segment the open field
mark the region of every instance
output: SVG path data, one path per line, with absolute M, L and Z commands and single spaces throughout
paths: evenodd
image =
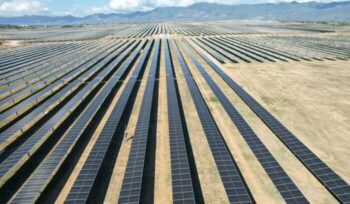
M 221 21 L 217 22 L 89 25 L 66 27 L 60 26 L 29 28 L 20 31 L 10 30 L 0 31 L 0 38 L 3 42 L 0 53 L 0 203 L 11 203 L 211 203 L 350 203 L 350 126 L 350 29 L 345 26 L 253 21 Z

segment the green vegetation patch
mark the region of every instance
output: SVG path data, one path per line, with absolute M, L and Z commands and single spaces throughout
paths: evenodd
M 216 96 L 211 96 L 210 99 L 211 102 L 218 102 L 218 100 Z

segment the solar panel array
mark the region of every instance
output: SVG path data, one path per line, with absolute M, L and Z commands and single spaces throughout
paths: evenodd
M 16 87 L 18 87 L 23 88 L 20 86 L 27 86 L 45 78 L 60 69 L 65 67 L 64 65 L 62 66 L 58 66 L 57 69 L 52 69 L 51 66 L 54 67 L 63 63 L 65 63 L 60 57 L 59 59 L 52 61 L 49 62 L 49 64 L 45 64 L 45 66 L 39 66 L 36 68 L 32 70 L 25 72 L 19 73 L 13 76 L 11 76 L 7 78 L 1 84 L 0 82 L 0 86 L 6 86 L 4 85 L 10 86 L 13 84 L 20 84 L 21 85 Z M 75 51 L 77 54 L 82 55 L 86 52 L 86 48 L 80 51 Z M 66 58 L 72 59 L 75 57 L 71 56 Z M 92 49 L 96 51 L 98 50 Z M 10 94 L 9 92 L 6 93 Z
M 224 59 L 218 54 L 210 48 L 204 44 L 199 43 L 196 39 L 191 39 L 207 52 L 218 61 L 223 64 L 225 63 Z
M 34 60 L 29 62 L 25 62 L 21 61 L 26 57 L 20 56 L 17 57 L 12 55 L 12 59 L 8 61 L 7 65 L 0 65 L 1 76 L 0 78 L 1 80 L 6 79 L 17 74 L 22 74 L 33 70 L 41 66 L 45 66 L 48 62 L 55 62 L 59 59 L 63 59 L 65 57 L 71 57 L 70 53 L 71 54 L 77 51 L 82 51 L 84 50 L 88 52 L 89 48 L 93 48 L 95 47 L 97 42 L 90 42 L 88 43 L 81 43 L 70 45 L 65 47 L 65 49 L 59 49 L 58 52 L 52 51 L 54 52 L 50 52 L 50 57 L 46 59 L 44 58 L 45 59 L 38 58 L 41 60 Z M 44 52 L 40 54 L 41 57 L 47 53 Z M 19 61 L 18 65 L 14 66 L 14 62 L 18 62 Z M 31 57 L 35 59 L 35 55 L 34 57 L 32 57 L 33 53 L 31 53 Z M 35 52 L 35 50 L 32 51 Z
M 68 116 L 74 109 L 76 109 L 83 99 L 87 97 L 95 87 L 99 84 L 100 80 L 105 78 L 121 60 L 121 55 L 108 65 L 109 66 L 97 75 L 96 78 L 89 83 L 81 90 L 51 118 L 26 141 L 18 148 L 7 158 L 0 164 L 0 176 L 5 178 L 9 175 L 13 174 L 22 164 L 24 160 L 29 156 L 27 155 L 33 154 L 44 142 L 50 135 Z M 106 58 L 101 62 L 103 67 L 110 59 Z M 132 46 L 124 52 L 126 53 L 133 47 Z
M 12 201 L 14 203 L 33 202 L 38 197 L 50 178 L 54 173 L 58 169 L 64 158 L 69 152 L 79 137 L 81 137 L 85 129 L 92 120 L 94 116 L 101 107 L 102 104 L 111 93 L 112 90 L 116 85 L 119 79 L 117 76 L 126 71 L 127 66 L 123 66 L 116 72 L 114 74 L 95 97 L 93 101 L 86 107 L 84 111 L 77 120 L 68 131 L 57 145 L 35 171 L 29 179 L 21 189 L 17 193 Z M 134 52 L 129 58 L 134 58 L 138 52 Z M 112 66 L 116 66 L 113 63 Z
M 148 137 L 155 137 L 155 135 L 149 135 L 149 131 L 151 124 L 152 105 L 154 102 L 154 97 L 155 89 L 156 77 L 157 71 L 159 67 L 160 49 L 160 41 L 161 40 L 157 39 L 154 46 L 154 50 L 151 63 L 151 66 L 148 74 L 146 86 L 144 93 L 138 118 L 136 125 L 135 132 L 133 136 L 132 142 L 127 164 L 123 181 L 120 192 L 119 199 L 119 203 L 141 203 L 141 193 L 142 183 L 144 176 L 144 170 L 146 154 L 146 148 L 148 140 Z
M 237 94 L 255 113 L 274 133 L 286 146 L 305 166 L 335 197 L 338 200 L 343 203 L 350 203 L 350 186 L 325 163 L 305 145 L 282 124 L 261 105 L 252 97 L 240 86 L 214 63 L 208 62 L 211 66 Z
M 144 63 L 145 57 L 142 57 L 138 64 L 138 69 L 135 69 L 133 75 L 129 80 L 112 111 L 101 131 L 81 170 L 70 191 L 66 199 L 65 198 L 65 203 L 84 203 L 87 201 L 95 180 L 99 171 L 108 149 L 109 144 L 114 136 L 119 123 L 122 119 L 122 115 L 125 110 L 126 105 L 130 98 L 131 93 L 134 88 L 137 78 Z M 139 52 L 145 42 L 143 41 L 137 48 L 134 54 Z M 130 57 L 123 65 L 127 67 L 131 61 L 135 60 Z M 149 43 L 143 56 L 148 55 Z M 117 136 L 121 137 L 120 135 Z
M 71 52 L 69 51 L 73 50 L 78 51 L 77 47 L 75 46 L 68 46 L 70 47 L 66 47 L 59 49 L 57 50 L 59 51 L 54 51 L 52 56 L 49 57 L 51 58 L 46 57 L 49 59 L 44 58 L 40 58 L 36 59 L 35 57 L 28 58 L 28 62 L 24 63 L 20 60 L 16 63 L 12 63 L 9 65 L 4 66 L 0 71 L 1 75 L 1 79 L 6 79 L 11 76 L 15 75 L 17 73 L 26 72 L 30 70 L 39 66 L 44 66 L 47 61 L 47 60 L 51 60 L 60 56 L 60 54 L 58 53 L 65 54 L 65 51 Z M 45 55 L 45 52 L 39 56 Z M 13 65 L 18 64 L 17 67 Z
M 114 48 L 100 54 L 99 56 L 85 64 L 79 70 L 75 70 L 79 73 L 84 73 L 81 75 L 77 75 L 79 77 L 69 84 L 63 89 L 65 94 L 74 90 L 91 76 L 101 70 L 102 67 L 109 61 L 118 55 L 121 51 L 125 49 L 128 44 L 118 49 L 114 50 Z M 34 119 L 39 117 L 44 117 L 43 112 L 48 112 L 47 108 L 53 108 L 53 104 L 61 101 L 58 100 L 64 98 L 64 94 L 60 95 L 56 94 L 47 101 L 42 104 L 36 109 L 14 124 L 9 128 L 0 134 L 0 142 L 5 142 L 5 141 L 21 134 L 30 127 L 28 124 L 35 122 Z M 9 109 L 8 111 L 4 112 L 0 115 L 0 118 L 5 118 L 9 117 L 14 114 L 20 115 L 19 110 L 13 109 Z M 32 97 L 27 98 L 26 100 L 19 104 L 21 107 L 26 108 L 31 102 L 33 100 L 37 101 L 35 93 Z M 57 83 L 50 84 L 43 90 L 46 91 L 53 92 L 54 87 L 63 83 L 58 81 Z M 65 76 L 68 78 L 70 76 Z M 62 91 L 59 92 L 62 93 Z M 40 94 L 40 92 L 37 93 Z
M 249 190 L 246 186 L 244 180 L 241 175 L 237 166 L 230 153 L 214 120 L 211 115 L 209 110 L 194 80 L 193 79 L 188 67 L 175 43 L 175 42 L 172 38 L 172 44 L 184 75 L 194 103 L 211 150 L 219 172 L 220 176 L 225 188 L 228 197 L 231 203 L 254 203 L 253 199 L 250 194 Z
M 169 136 L 170 146 L 172 181 L 172 185 L 173 203 L 195 203 L 195 197 L 193 189 L 190 167 L 187 154 L 184 132 L 182 125 L 183 122 L 181 118 L 178 98 L 175 85 L 175 78 L 173 70 L 172 60 L 170 54 L 168 40 L 165 40 L 164 44 L 165 62 L 166 78 L 167 90 L 168 112 Z
M 307 59 L 311 60 L 313 59 L 321 61 L 326 59 L 327 60 L 338 60 L 336 59 L 344 60 L 349 59 L 349 53 L 348 45 L 344 44 L 336 37 L 311 35 L 312 36 L 297 36 L 299 35 L 291 36 L 281 36 L 269 35 L 267 36 L 260 36 L 255 39 L 256 40 L 264 42 L 263 46 L 271 47 L 275 47 L 279 49 L 283 52 L 289 53 L 293 53 L 298 56 L 302 56 L 303 59 Z M 297 52 L 301 49 L 306 52 Z M 261 44 L 261 42 L 257 44 Z
M 243 60 L 245 62 L 249 63 L 253 61 L 254 60 L 258 60 L 259 62 L 263 62 L 259 59 L 255 58 L 251 55 L 247 54 L 247 55 L 241 52 L 234 47 L 231 46 L 227 44 L 226 45 L 224 44 L 220 41 L 210 38 L 203 38 L 203 40 L 208 42 L 215 46 L 216 46 L 232 55 L 233 56 L 237 59 Z
M 14 61 L 0 65 L 2 69 L 1 69 L 0 73 L 3 74 L 7 73 L 14 70 L 37 63 L 45 63 L 45 60 L 50 58 L 63 51 L 68 48 L 72 47 L 72 44 L 62 44 L 64 45 L 59 45 L 47 47 L 39 52 L 35 53 L 26 57 L 22 57 Z
M 35 63 L 24 68 L 19 68 L 5 74 L 2 74 L 0 78 L 0 86 L 9 86 L 21 79 L 25 79 L 22 81 L 31 82 L 35 79 L 40 78 L 44 75 L 51 71 L 50 67 L 60 64 L 66 59 L 72 59 L 75 57 L 75 53 L 79 54 L 83 54 L 88 51 L 93 50 L 99 46 L 95 43 L 89 43 L 87 44 L 80 45 L 73 48 L 69 48 L 54 56 L 49 59 L 45 60 L 41 63 Z M 105 43 L 101 43 L 102 45 L 106 45 Z M 29 76 L 31 78 L 25 78 Z M 0 94 L 1 96 L 4 94 Z
M 232 62 L 234 63 L 238 63 L 238 59 L 233 55 L 229 53 L 221 48 L 210 42 L 206 41 L 205 40 L 201 38 L 197 38 L 196 41 L 197 39 L 199 43 L 197 44 L 205 44 L 203 45 L 207 46 L 224 57 L 228 59 Z
M 22 101 L 12 106 L 5 111 L 0 114 L 0 118 L 3 122 L 1 125 L 3 126 L 10 122 L 38 103 L 46 98 L 51 96 L 50 94 L 69 83 L 71 83 L 75 78 L 88 70 L 95 64 L 103 59 L 113 52 L 111 51 L 115 50 L 116 44 L 112 43 L 110 46 L 106 46 L 107 50 L 97 56 L 93 56 L 88 58 L 87 63 L 83 63 L 83 64 L 78 66 L 75 70 L 65 75 L 58 80 L 52 83 L 46 85 L 46 87 L 28 97 Z M 84 74 L 83 76 L 79 77 L 85 79 L 88 75 Z M 110 55 L 111 58 L 116 55 Z
M 56 81 L 67 74 L 75 70 L 80 66 L 93 57 L 94 54 L 89 55 L 84 58 L 79 58 L 74 60 L 73 63 L 69 64 L 69 66 L 63 65 L 57 72 L 53 73 L 46 78 L 28 86 L 24 87 L 21 90 L 17 91 L 2 89 L 11 93 L 13 93 L 11 95 L 5 98 L 0 101 L 0 106 L 3 107 L 9 104 L 13 104 L 17 103 L 27 96 L 43 87 L 45 87 L 45 85 L 53 82 Z
M 229 40 L 243 44 L 248 47 L 252 47 L 252 46 L 256 49 L 257 49 L 261 52 L 266 52 L 270 54 L 271 54 L 277 58 L 279 57 L 283 57 L 283 59 L 287 59 L 295 61 L 300 61 L 299 57 L 295 55 L 288 53 L 279 51 L 269 47 L 258 45 L 260 44 L 253 42 L 248 41 L 250 40 L 244 40 L 237 38 L 228 38 Z M 283 61 L 285 60 L 280 59 Z M 302 56 L 301 59 L 303 59 Z M 304 59 L 307 60 L 309 59 Z
M 109 27 L 85 25 L 81 28 L 61 29 L 58 36 L 58 28 L 48 28 L 38 31 L 23 30 L 15 31 L 1 31 L 6 39 L 13 39 L 17 37 L 33 39 L 30 43 L 0 50 L 0 203 L 97 203 L 108 202 L 131 203 L 171 202 L 176 203 L 202 203 L 206 202 L 253 203 L 268 200 L 290 203 L 305 203 L 326 200 L 350 204 L 350 187 L 346 178 L 342 178 L 336 173 L 221 69 L 221 65 L 245 62 L 264 62 L 315 61 L 331 60 L 336 61 L 350 59 L 348 45 L 349 37 L 339 33 L 333 34 L 246 35 L 230 33 L 231 27 L 222 22 L 169 24 L 133 23 Z M 255 119 L 260 118 L 286 147 L 305 167 L 300 174 L 287 175 L 295 169 L 287 163 L 282 167 L 275 158 L 275 150 L 265 147 L 265 141 L 256 134 L 233 101 L 228 98 L 222 86 L 214 80 L 222 78 L 229 86 L 255 114 Z M 216 122 L 208 105 L 213 105 L 202 94 L 201 82 L 206 86 L 229 117 L 228 121 Z M 238 139 L 245 139 L 244 148 L 250 148 L 249 155 L 245 155 L 245 149 L 234 149 L 226 143 L 227 136 L 220 133 L 223 125 L 236 125 Z M 259 165 L 259 171 L 240 172 L 245 170 L 238 161 L 253 156 L 255 164 Z M 186 130 L 197 121 L 206 146 L 196 147 L 196 132 Z M 83 35 L 103 38 L 72 40 L 66 39 L 67 35 L 71 37 L 91 28 L 98 29 Z M 202 167 L 202 148 L 210 152 L 214 161 Z M 183 111 L 184 102 L 194 103 L 195 116 Z M 168 133 L 157 135 L 165 123 L 156 124 L 167 116 Z M 309 175 L 308 169 L 319 182 L 309 184 L 302 177 Z M 164 84 L 164 96 L 159 98 L 158 84 Z M 129 127 L 136 130 L 129 138 L 123 131 Z M 162 67 L 166 76 L 158 78 L 158 72 Z M 126 161 L 118 154 L 130 153 Z M 312 188 L 323 195 L 310 195 Z M 200 120 L 190 121 L 186 117 L 192 115 Z M 347 177 L 346 166 L 338 166 Z M 273 189 L 263 188 L 266 181 Z M 49 41 L 37 41 L 45 35 Z M 130 120 L 137 116 L 136 126 Z M 214 169 L 215 177 L 207 177 Z M 117 165 L 126 163 L 126 170 Z M 133 111 L 134 106 L 140 108 L 139 112 Z M 157 105 L 168 105 L 158 110 Z M 172 168 L 159 171 L 158 167 Z M 39 34 L 35 37 L 23 37 L 29 35 Z M 242 154 L 239 158 L 231 152 Z M 244 177 L 251 172 L 253 177 Z M 255 181 L 254 176 L 263 177 Z M 140 96 L 140 104 L 135 100 Z M 158 104 L 158 100 L 168 102 Z
M 23 70 L 16 70 L 16 72 L 13 71 L 5 76 L 3 76 L 5 80 L 0 84 L 2 86 L 9 85 L 0 91 L 1 98 L 5 96 L 15 92 L 18 90 L 22 89 L 26 86 L 30 85 L 49 77 L 56 72 L 66 68 L 67 65 L 79 60 L 79 58 L 81 59 L 91 52 L 96 51 L 100 48 L 102 48 L 107 45 L 103 43 L 101 46 L 89 45 L 94 49 L 90 50 L 85 47 L 85 48 L 81 50 L 73 49 L 74 53 L 77 54 L 78 58 L 73 55 L 66 56 L 64 55 L 57 59 L 48 62 L 49 64 L 46 63 L 41 65 L 33 65 L 31 70 L 31 67 L 27 67 Z M 16 85 L 9 86 L 12 83 Z M 70 52 L 68 49 L 68 53 Z M 19 81 L 19 79 L 23 79 Z
M 287 203 L 309 203 L 304 196 L 286 173 L 263 143 L 261 141 L 248 124 L 225 95 L 223 92 L 209 75 L 199 62 L 194 56 L 184 43 L 182 43 L 183 46 L 199 71 L 206 81 L 237 128 L 251 149 L 282 196 Z M 206 61 L 210 61 L 211 60 L 194 47 L 199 55 Z
M 225 45 L 229 45 L 232 47 L 234 47 L 242 53 L 247 54 L 245 53 L 250 53 L 248 54 L 253 56 L 251 57 L 257 60 L 262 62 L 265 60 L 272 62 L 276 62 L 276 59 L 274 59 L 274 56 L 264 53 L 259 50 L 255 49 L 250 48 L 252 47 L 247 47 L 242 45 L 238 43 L 236 43 L 229 41 L 225 38 L 221 39 L 220 40 L 220 41 L 225 43 Z M 278 56 L 277 59 L 280 59 Z
M 256 53 L 260 56 L 267 58 L 271 61 L 275 61 L 274 58 L 278 59 L 282 61 L 287 61 L 287 58 L 280 54 L 278 54 L 275 52 L 268 52 L 255 46 L 250 45 L 246 43 L 237 41 L 231 38 L 222 38 L 222 40 L 232 45 L 237 46 L 245 50 Z

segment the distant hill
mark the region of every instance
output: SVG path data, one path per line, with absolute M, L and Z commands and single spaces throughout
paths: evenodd
M 83 17 L 65 16 L 32 16 L 10 17 L 0 17 L 0 24 L 69 24 L 92 23 L 128 22 L 136 22 L 153 21 L 151 22 L 168 21 L 213 20 L 236 19 L 278 20 L 285 20 L 289 21 L 296 20 L 309 21 L 307 20 L 317 21 L 340 20 L 350 20 L 350 1 L 323 3 L 313 1 L 305 3 L 292 2 L 288 3 L 285 2 L 273 4 L 272 3 L 260 4 L 225 5 L 209 3 L 199 3 L 186 7 L 162 7 L 146 12 L 136 12 L 125 14 L 95 14 Z

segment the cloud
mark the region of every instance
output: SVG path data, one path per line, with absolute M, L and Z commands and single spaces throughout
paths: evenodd
M 120 0 L 111 0 L 109 4 L 109 7 L 114 10 L 129 10 L 138 9 L 142 8 L 145 4 L 146 3 L 142 1 L 138 1 Z
M 293 0 L 108 0 L 107 5 L 96 6 L 92 3 L 85 3 L 85 0 L 76 0 L 67 4 L 65 10 L 56 10 L 55 7 L 50 6 L 52 1 L 60 1 L 62 0 L 0 0 L 0 16 L 15 16 L 39 14 L 42 15 L 66 15 L 83 16 L 98 13 L 126 13 L 134 11 L 148 11 L 158 7 L 177 6 L 188 6 L 192 4 L 202 2 L 226 4 L 241 4 L 264 3 L 276 3 L 284 1 L 289 2 Z M 320 2 L 329 2 L 334 0 L 316 0 Z M 296 0 L 299 2 L 306 2 L 311 0 Z M 65 1 L 62 1 L 63 6 Z
M 244 1 L 240 0 L 132 0 L 134 1 L 126 0 L 110 0 L 109 5 L 110 9 L 116 11 L 132 11 L 139 10 L 143 11 L 153 9 L 157 7 L 174 6 L 188 6 L 195 3 L 203 2 L 216 3 L 227 4 L 231 4 L 244 3 Z
M 131 1 L 127 0 L 110 0 L 109 7 L 112 9 L 117 11 L 122 10 L 141 10 L 143 11 L 152 9 L 157 7 L 174 6 L 186 6 L 199 2 L 203 2 L 203 0 L 135 0 Z M 206 0 L 206 2 L 210 2 L 210 0 Z
M 1 2 L 0 3 L 0 15 L 15 16 L 26 14 L 35 14 L 42 13 L 48 11 L 48 9 L 43 6 L 38 0 L 5 0 Z
M 195 3 L 204 2 L 210 3 L 231 4 L 241 4 L 264 3 L 276 3 L 285 1 L 287 2 L 296 1 L 294 0 L 251 0 L 247 1 L 243 0 L 131 0 L 133 1 L 127 0 L 110 0 L 108 5 L 110 9 L 111 10 L 119 12 L 138 11 L 144 11 L 153 9 L 158 7 L 173 6 L 188 6 Z M 318 0 L 316 1 L 323 2 L 329 2 L 333 0 Z M 307 2 L 312 0 L 296 0 L 299 2 Z

